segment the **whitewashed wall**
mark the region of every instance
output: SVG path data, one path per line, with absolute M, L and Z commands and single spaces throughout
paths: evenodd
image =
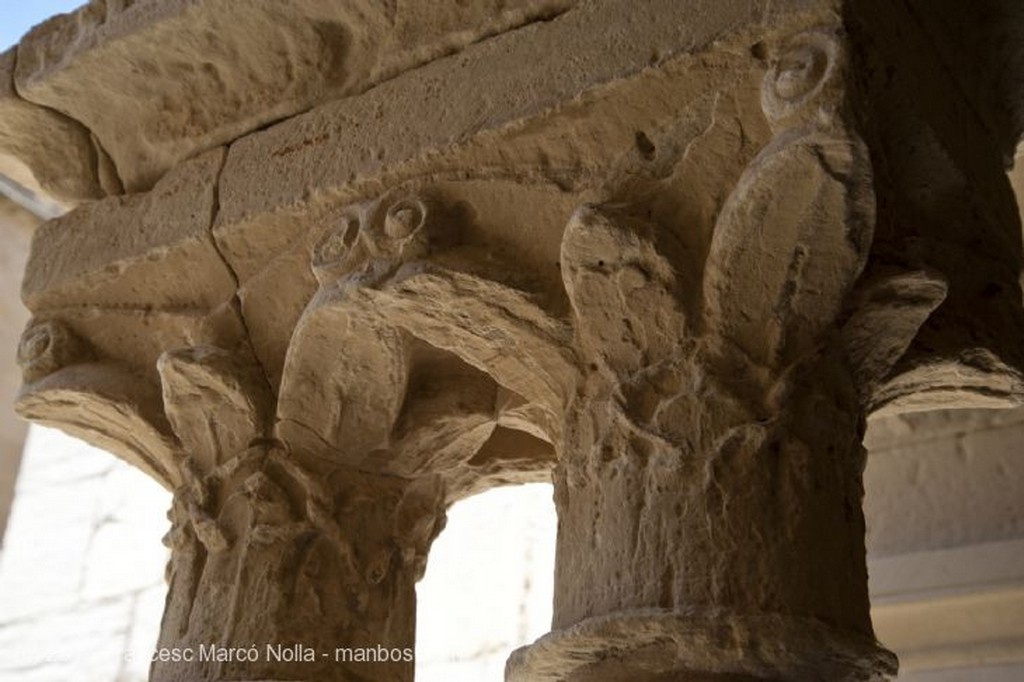
M 170 495 L 147 477 L 110 456 L 52 430 L 32 428 L 20 471 L 0 567 L 0 682 L 142 682 L 149 670 L 143 656 L 131 657 L 128 652 L 153 650 L 165 593 L 163 577 L 167 553 L 160 541 L 166 527 L 165 513 Z

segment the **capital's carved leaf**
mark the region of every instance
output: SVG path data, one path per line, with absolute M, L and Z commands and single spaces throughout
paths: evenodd
M 377 313 L 363 305 L 345 288 L 333 287 L 318 293 L 297 325 L 286 359 L 278 410 L 278 434 L 284 441 L 333 458 L 342 457 L 350 464 L 355 464 L 375 449 L 385 445 L 402 406 L 409 369 L 407 345 L 399 332 L 382 321 Z
M 403 272 L 384 288 L 366 292 L 372 307 L 387 315 L 390 321 L 430 344 L 459 356 L 467 363 L 491 375 L 498 383 L 557 412 L 565 402 L 566 389 L 575 370 L 571 353 L 567 350 L 569 331 L 565 324 L 547 313 L 525 293 L 489 279 L 441 267 L 424 264 L 419 267 Z
M 835 34 L 822 28 L 791 37 L 775 56 L 762 88 L 762 106 L 777 136 L 748 166 L 718 217 L 705 269 L 706 320 L 709 331 L 731 343 L 754 364 L 766 368 L 782 368 L 806 356 L 820 340 L 823 330 L 835 321 L 850 290 L 865 266 L 873 235 L 875 214 L 871 166 L 866 145 L 846 128 L 842 116 L 840 51 Z
M 55 320 L 32 322 L 23 333 L 17 352 L 17 362 L 22 371 L 24 383 L 28 384 L 47 376 L 69 365 L 83 363 L 94 359 L 94 354 L 88 344 L 62 323 Z
M 98 360 L 86 342 L 57 319 L 31 324 L 23 335 L 18 354 L 25 380 L 14 409 L 24 418 L 49 426 L 59 428 L 96 446 L 113 452 L 149 474 L 166 487 L 173 488 L 181 482 L 175 467 L 176 450 L 170 426 L 164 416 L 158 389 L 133 372 L 115 363 Z
M 405 194 L 397 191 L 387 193 L 375 200 L 351 206 L 342 211 L 322 235 L 313 250 L 312 268 L 322 288 L 343 280 L 348 288 L 376 286 L 394 274 L 395 270 L 405 264 L 423 259 L 435 251 L 456 241 L 459 234 L 459 222 L 455 212 L 431 194 Z
M 258 366 L 228 351 L 210 346 L 200 346 L 165 352 L 158 361 L 158 369 L 162 382 L 163 401 L 167 416 L 185 451 L 198 462 L 202 470 L 208 471 L 243 452 L 252 441 L 266 436 L 273 411 L 273 398 Z
M 874 212 L 871 172 L 866 150 L 859 140 L 814 132 L 783 135 L 766 148 L 748 168 L 718 218 L 705 270 L 706 321 L 708 330 L 727 340 L 759 366 L 778 369 L 805 356 L 819 340 L 824 329 L 839 316 L 844 299 L 865 266 L 873 232 Z
M 450 473 L 473 457 L 490 436 L 497 424 L 497 385 L 489 376 L 468 366 L 452 356 L 450 360 L 438 359 L 420 368 L 410 382 L 406 403 L 395 427 L 390 448 L 380 454 L 387 459 L 380 464 L 380 470 L 390 474 L 411 477 L 432 473 Z
M 409 476 L 457 468 L 474 456 L 498 424 L 497 389 L 501 384 L 553 416 L 562 406 L 567 376 L 575 369 L 566 347 L 567 326 L 545 313 L 526 293 L 459 269 L 460 258 L 450 257 L 466 218 L 462 207 L 427 191 L 414 195 L 391 192 L 373 201 L 344 209 L 313 250 L 312 268 L 321 286 L 296 326 L 286 359 L 278 412 L 277 435 L 290 445 L 372 471 Z M 453 373 L 474 375 L 456 389 L 445 379 L 432 378 L 433 394 L 415 377 L 427 366 L 446 367 Z M 415 349 L 433 348 L 430 357 L 421 357 Z
M 774 130 L 829 126 L 837 122 L 835 119 L 842 105 L 843 71 L 845 67 L 845 57 L 837 31 L 826 26 L 790 36 L 774 50 L 770 67 L 762 84 L 761 106 Z
M 576 211 L 568 223 L 562 242 L 561 257 L 563 280 L 575 314 L 577 335 L 586 356 L 620 375 L 632 373 L 670 357 L 686 330 L 686 322 L 680 299 L 679 285 L 664 246 L 655 243 L 656 238 L 667 239 L 668 233 L 658 234 L 657 226 L 636 219 L 611 207 L 584 206 Z
M 392 192 L 368 203 L 348 207 L 336 218 L 314 247 L 311 266 L 321 286 L 296 326 L 286 359 L 278 412 L 278 433 L 285 441 L 328 457 L 342 456 L 350 464 L 358 463 L 375 449 L 385 447 L 403 403 L 409 371 L 408 344 L 399 331 L 367 302 L 365 291 L 384 286 L 404 264 L 427 257 L 433 249 L 453 238 L 457 227 L 440 204 L 428 196 L 406 195 Z

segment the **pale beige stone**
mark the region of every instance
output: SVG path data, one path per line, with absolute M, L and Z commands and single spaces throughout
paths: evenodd
M 572 0 L 478 0 L 462 3 L 300 0 L 291 2 L 211 0 L 199 3 L 182 0 L 138 0 L 131 2 L 93 0 L 75 12 L 53 18 L 30 31 L 18 46 L 17 89 L 25 99 L 61 112 L 84 125 L 102 144 L 128 191 L 148 190 L 169 168 L 190 156 L 229 141 L 253 129 L 304 110 L 325 99 L 357 93 L 413 67 L 500 32 L 559 14 L 574 4 Z
M 65 204 L 72 205 L 85 200 L 101 197 L 120 188 L 115 179 L 101 179 L 100 166 L 104 153 L 93 141 L 88 130 L 75 120 L 43 106 L 26 101 L 15 89 L 16 50 L 12 49 L 0 55 L 0 173 L 14 180 L 30 190 Z
M 235 288 L 234 279 L 215 248 L 209 229 L 216 206 L 216 180 L 223 158 L 224 150 L 214 150 L 174 169 L 151 193 L 126 197 L 115 197 L 88 204 L 41 227 L 35 237 L 35 254 L 48 254 L 31 262 L 23 286 L 23 298 L 32 311 L 87 306 L 184 311 L 190 308 L 210 308 L 232 297 Z
M 413 640 L 415 583 L 450 502 L 495 485 L 555 477 L 559 530 L 553 632 L 511 657 L 509 680 L 885 680 L 895 674 L 896 659 L 875 641 L 869 614 L 862 506 L 865 420 L 869 414 L 948 405 L 1013 405 L 1024 401 L 1019 215 L 997 149 L 979 125 L 959 134 L 949 113 L 970 109 L 961 92 L 924 71 L 931 46 L 906 55 L 898 36 L 916 24 L 905 7 L 862 1 L 525 3 L 501 13 L 482 1 L 427 18 L 425 4 L 323 3 L 148 2 L 93 4 L 37 30 L 18 48 L 20 91 L 89 123 L 135 194 L 88 204 L 39 230 L 23 293 L 35 316 L 21 342 L 21 413 L 102 443 L 173 489 L 171 587 L 161 641 L 167 647 L 297 641 L 328 651 L 335 644 L 409 646 Z M 157 664 L 153 680 L 410 680 L 410 664 L 348 667 L 318 661 L 300 672 L 264 660 Z M 922 78 L 920 102 L 895 87 Z

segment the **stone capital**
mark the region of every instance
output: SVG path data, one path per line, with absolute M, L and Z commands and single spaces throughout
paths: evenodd
M 74 84 L 91 58 L 124 49 L 167 66 L 146 40 L 151 21 L 173 33 L 225 23 L 225 2 L 203 0 L 191 11 L 142 16 L 143 2 L 84 10 L 66 62 L 49 60 L 42 29 L 30 35 L 14 77 L 42 104 L 67 91 L 64 109 L 91 124 L 130 193 L 85 177 L 88 192 L 110 193 L 42 226 L 36 235 L 22 296 L 34 315 L 18 353 L 25 380 L 18 411 L 104 446 L 174 490 L 165 644 L 308 642 L 412 646 L 414 587 L 450 503 L 495 486 L 553 479 L 560 522 L 553 632 L 510 658 L 508 680 L 884 680 L 895 674 L 895 658 L 874 641 L 868 608 L 861 501 L 864 421 L 871 414 L 952 405 L 1007 406 L 1024 398 L 1020 277 L 1021 229 L 998 151 L 1005 145 L 964 114 L 962 131 L 940 112 L 970 110 L 962 90 L 923 75 L 921 60 L 898 44 L 908 8 L 870 1 L 794 0 L 704 5 L 676 0 L 512 3 L 500 10 L 481 0 L 412 30 L 425 5 L 300 2 L 285 26 L 265 3 L 239 9 L 259 40 L 283 35 L 328 61 L 296 76 L 299 90 L 277 92 L 266 110 L 229 112 L 246 86 L 238 69 L 209 61 L 225 88 L 193 74 L 179 84 L 207 104 L 208 126 L 192 138 L 155 110 L 125 136 L 97 122 L 95 101 Z M 153 680 L 410 680 L 412 666 L 283 668 L 219 663 L 154 667 Z M 278 86 L 280 74 L 235 31 L 223 38 Z M 140 105 L 128 76 L 122 98 Z M 907 93 L 923 77 L 920 102 Z

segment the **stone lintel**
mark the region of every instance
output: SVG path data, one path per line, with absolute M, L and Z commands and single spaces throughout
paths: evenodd
M 110 183 L 105 189 L 100 170 L 101 153 L 94 144 L 87 129 L 76 121 L 46 107 L 24 100 L 15 89 L 16 49 L 10 49 L 0 55 L 0 173 L 39 195 L 49 197 L 65 205 L 70 205 L 104 196 L 113 188 Z
M 409 69 L 493 35 L 557 15 L 574 5 L 574 0 L 478 0 L 462 3 L 301 0 L 284 3 L 266 0 L 239 3 L 228 0 L 141 0 L 126 2 L 92 1 L 70 14 L 59 15 L 31 30 L 18 45 L 17 87 L 23 98 L 69 116 L 93 133 L 110 156 L 128 192 L 149 189 L 167 170 L 186 158 L 232 140 L 256 128 L 300 112 L 328 99 L 357 93 Z

